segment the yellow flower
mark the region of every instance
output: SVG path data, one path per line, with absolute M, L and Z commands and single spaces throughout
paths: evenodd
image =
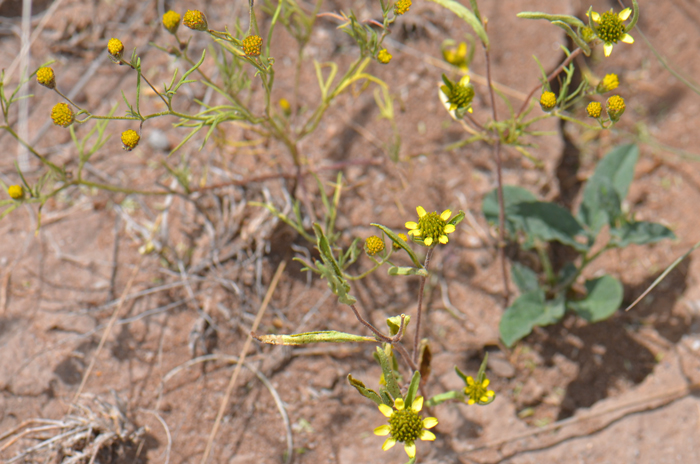
M 181 17 L 178 13 L 170 10 L 163 15 L 162 20 L 163 25 L 169 33 L 175 35 L 178 29 Z
M 606 57 L 610 56 L 614 45 L 619 41 L 630 44 L 634 43 L 633 37 L 627 33 L 623 22 L 629 18 L 632 12 L 631 8 L 626 8 L 616 15 L 612 10 L 605 12 L 601 15 L 596 12 L 592 12 L 590 17 L 597 25 L 594 29 L 595 33 L 604 43 L 604 53 Z
M 549 91 L 544 91 L 541 96 L 540 101 L 540 105 L 543 111 L 548 112 L 552 110 L 556 106 L 557 100 L 556 96 L 553 92 Z
M 11 198 L 15 200 L 21 199 L 24 195 L 23 188 L 21 185 L 10 185 L 8 189 L 8 193 Z
M 36 74 L 37 80 L 39 84 L 50 89 L 54 89 L 56 87 L 55 80 L 55 75 L 53 69 L 49 67 L 40 67 Z
M 439 216 L 437 212 L 427 213 L 422 206 L 418 206 L 417 211 L 419 218 L 418 223 L 410 221 L 405 223 L 405 227 L 409 230 L 407 235 L 413 236 L 415 241 L 421 242 L 426 246 L 431 246 L 438 243 L 444 244 L 448 243 L 448 239 L 447 235 L 455 231 L 455 226 L 447 222 L 451 215 L 451 210 L 445 210 Z
M 607 74 L 598 84 L 596 88 L 596 93 L 602 94 L 615 89 L 619 86 L 619 80 L 617 74 Z
M 409 11 L 410 8 L 412 4 L 411 0 L 398 0 L 394 6 L 394 14 L 397 15 L 402 15 Z
M 262 46 L 262 38 L 256 35 L 252 35 L 245 38 L 242 42 L 244 52 L 247 56 L 251 56 L 255 57 L 260 55 Z
M 589 103 L 586 109 L 587 112 L 590 117 L 595 118 L 599 118 L 602 112 L 602 107 L 601 103 L 593 101 Z
M 117 61 L 117 62 L 121 60 L 123 53 L 124 49 L 124 45 L 120 40 L 115 38 L 111 38 L 108 42 L 107 48 L 109 53 L 113 59 Z
M 387 49 L 383 49 L 378 52 L 377 58 L 379 62 L 383 64 L 387 64 L 391 61 L 392 57 L 392 56 L 388 51 Z
M 400 233 L 396 235 L 405 242 L 409 241 L 408 240 L 408 238 L 405 233 Z M 398 250 L 401 248 L 397 243 L 393 243 L 392 241 L 392 245 L 394 249 L 394 250 Z
M 391 448 L 398 442 L 404 443 L 404 448 L 408 456 L 412 459 L 416 456 L 415 440 L 432 441 L 436 438 L 434 434 L 427 429 L 433 428 L 438 423 L 437 419 L 433 417 L 428 417 L 422 420 L 419 414 L 423 405 L 423 397 L 418 397 L 413 402 L 410 408 L 405 408 L 404 399 L 398 398 L 394 402 L 394 409 L 384 404 L 378 406 L 381 413 L 389 419 L 389 423 L 381 426 L 374 429 L 374 434 L 381 436 L 391 435 L 385 441 L 381 449 L 385 451 Z
M 476 382 L 473 377 L 469 376 L 467 378 L 467 386 L 464 387 L 464 392 L 470 398 L 467 402 L 470 406 L 476 403 L 482 404 L 489 403 L 495 395 L 495 391 L 486 389 L 490 383 L 489 379 L 485 379 L 480 383 Z
M 205 15 L 201 12 L 197 10 L 187 10 L 184 16 L 183 20 L 183 24 L 187 27 L 194 30 L 201 31 L 206 31 L 208 28 L 208 24 Z
M 443 74 L 443 81 L 444 85 L 440 85 L 439 90 L 439 97 L 443 105 L 454 119 L 458 119 L 458 117 L 462 117 L 465 112 L 473 113 L 472 104 L 475 94 L 473 87 L 470 83 L 470 77 L 467 75 L 463 76 L 458 83 L 453 83 Z
M 624 112 L 626 108 L 625 103 L 623 98 L 618 95 L 613 95 L 607 100 L 606 104 L 606 108 L 608 115 L 613 122 L 617 122 L 620 118 Z
M 381 252 L 385 249 L 385 245 L 383 240 L 374 235 L 367 238 L 365 242 L 365 250 L 369 256 L 373 256 Z
M 75 116 L 72 110 L 68 104 L 64 103 L 57 103 L 52 109 L 51 113 L 51 117 L 54 123 L 55 124 L 64 127 L 64 128 L 69 126 L 75 121 Z
M 123 149 L 126 151 L 130 151 L 134 149 L 138 144 L 140 140 L 140 135 L 135 131 L 130 129 L 123 132 L 121 136 L 121 140 L 123 144 Z
M 464 72 L 468 72 L 468 47 L 466 43 L 462 42 L 455 46 L 454 41 L 448 40 L 442 44 L 442 52 L 444 60 L 452 65 L 457 67 Z

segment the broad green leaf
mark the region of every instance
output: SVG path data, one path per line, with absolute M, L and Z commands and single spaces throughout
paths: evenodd
M 606 155 L 598 164 L 593 175 L 588 181 L 584 189 L 583 198 L 578 217 L 590 230 L 590 235 L 593 239 L 604 224 L 608 223 L 612 225 L 621 213 L 621 202 L 626 198 L 633 175 L 639 152 L 637 145 L 631 144 L 618 147 Z
M 587 296 L 583 300 L 568 302 L 568 306 L 583 318 L 590 322 L 595 322 L 607 319 L 619 308 L 623 298 L 623 287 L 619 280 L 609 275 L 605 275 L 596 279 L 586 281 Z
M 533 327 L 549 325 L 557 322 L 563 316 L 565 308 L 562 299 L 545 301 L 544 292 L 540 290 L 536 290 L 522 295 L 516 299 L 510 307 L 506 309 L 501 319 L 499 326 L 501 337 L 507 346 L 511 347 L 519 340 L 531 333 Z
M 523 188 L 515 186 L 503 185 L 504 206 L 506 210 L 506 230 L 512 235 L 515 230 L 515 225 L 509 220 L 507 212 L 509 207 L 521 202 L 526 202 L 537 201 L 537 197 L 529 191 Z M 482 203 L 482 211 L 488 222 L 493 223 L 497 225 L 499 221 L 499 216 L 498 193 L 496 188 L 485 196 Z
M 423 268 L 403 267 L 391 266 L 388 270 L 388 275 L 417 275 L 427 277 L 429 274 L 427 270 Z
M 377 342 L 376 338 L 372 337 L 358 335 L 335 331 L 317 331 L 288 335 L 256 335 L 255 338 L 263 343 L 275 345 L 300 345 L 312 343 L 327 342 L 333 343 L 356 342 Z
M 408 389 L 406 396 L 404 400 L 406 405 L 406 407 L 410 407 L 416 397 L 416 394 L 418 390 L 421 378 L 421 375 L 419 371 L 415 371 Z
M 642 221 L 639 222 L 625 223 L 618 227 L 609 229 L 613 239 L 613 243 L 619 247 L 625 247 L 631 244 L 636 244 L 640 245 L 658 242 L 663 239 L 674 239 L 675 235 L 671 230 L 661 224 L 657 223 Z
M 507 217 L 512 221 L 532 239 L 538 239 L 542 241 L 558 241 L 581 252 L 587 251 L 589 247 L 585 244 L 578 242 L 575 237 L 584 233 L 582 226 L 566 209 L 553 203 L 537 201 L 533 202 L 522 202 L 506 208 Z
M 489 41 L 488 36 L 483 26 L 474 13 L 460 3 L 454 0 L 430 0 L 451 11 L 464 20 L 471 26 L 486 48 L 489 49 Z
M 513 262 L 511 268 L 511 278 L 522 294 L 527 293 L 531 291 L 539 289 L 539 284 L 537 274 L 529 268 L 517 262 Z
M 376 403 L 378 405 L 383 404 L 381 397 L 374 391 L 365 387 L 365 385 L 359 380 L 354 378 L 349 373 L 347 378 L 350 385 L 357 389 L 359 393 Z

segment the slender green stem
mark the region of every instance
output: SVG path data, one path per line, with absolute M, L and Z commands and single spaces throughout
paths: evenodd
M 546 249 L 545 245 L 540 242 L 535 244 L 535 248 L 537 252 L 544 269 L 547 280 L 550 285 L 556 284 L 556 276 L 553 271 L 553 268 Z
M 424 293 L 424 289 L 427 277 L 422 275 L 420 282 L 420 285 L 418 297 L 418 302 L 416 322 L 413 351 L 413 362 L 416 363 L 418 362 L 420 334 L 421 332 L 422 310 L 422 306 Z M 425 258 L 424 267 L 427 272 L 431 256 L 434 251 L 434 247 L 429 247 Z
M 39 159 L 43 164 L 51 168 L 54 172 L 59 173 L 62 177 L 65 176 L 64 170 L 49 161 L 43 156 L 38 153 L 31 145 L 26 142 L 8 125 L 4 125 L 0 127 L 0 128 L 5 130 L 33 155 Z

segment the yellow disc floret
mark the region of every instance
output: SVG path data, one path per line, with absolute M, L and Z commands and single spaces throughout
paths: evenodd
M 242 42 L 243 49 L 244 53 L 248 56 L 256 57 L 261 54 L 262 46 L 262 38 L 256 35 L 252 35 L 245 38 Z
M 201 31 L 206 31 L 208 28 L 208 24 L 205 15 L 201 12 L 197 10 L 187 10 L 184 16 L 183 20 L 183 24 L 187 27 L 194 30 Z
M 626 109 L 624 99 L 618 95 L 614 95 L 608 99 L 606 104 L 606 108 L 608 115 L 613 122 L 617 122 L 620 118 Z
M 619 80 L 617 74 L 607 74 L 598 84 L 596 88 L 596 92 L 600 94 L 616 89 L 619 85 Z
M 540 105 L 543 111 L 548 112 L 552 110 L 556 106 L 557 100 L 556 96 L 553 92 L 549 91 L 544 91 L 541 96 L 540 101 Z
M 108 42 L 107 48 L 109 53 L 113 59 L 117 61 L 121 60 L 123 53 L 124 49 L 124 45 L 120 40 L 115 38 L 111 38 Z
M 123 149 L 127 151 L 133 150 L 138 144 L 140 140 L 140 137 L 136 131 L 130 129 L 123 132 L 121 136 L 121 140 L 123 144 Z
M 412 4 L 411 0 L 398 0 L 394 6 L 394 14 L 397 15 L 402 15 L 408 12 Z
M 383 64 L 387 64 L 391 61 L 392 57 L 392 56 L 388 51 L 387 49 L 383 49 L 378 52 L 377 58 L 379 62 Z
M 52 109 L 51 114 L 51 118 L 54 124 L 64 127 L 68 127 L 74 122 L 75 118 L 74 112 L 68 104 L 64 103 L 57 103 Z
M 162 20 L 163 25 L 168 32 L 174 35 L 177 32 L 181 18 L 180 14 L 171 10 L 169 10 L 163 15 Z
M 49 67 L 40 67 L 36 74 L 37 82 L 41 85 L 50 89 L 54 89 L 56 86 L 55 79 L 55 75 L 53 69 Z
M 8 193 L 11 198 L 15 200 L 19 200 L 19 199 L 23 198 L 24 194 L 23 189 L 21 185 L 10 185 L 8 189 Z
M 597 102 L 593 101 L 595 102 L 590 102 L 586 108 L 586 110 L 589 116 L 593 118 L 599 118 L 601 115 L 602 111 L 602 107 L 601 103 Z
M 373 256 L 381 252 L 385 249 L 385 245 L 383 240 L 377 236 L 374 235 L 369 237 L 365 240 L 365 251 L 369 256 Z

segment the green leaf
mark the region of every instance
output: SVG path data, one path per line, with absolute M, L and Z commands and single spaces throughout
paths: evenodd
M 489 41 L 488 36 L 482 24 L 474 13 L 460 3 L 454 0 L 430 0 L 451 11 L 464 20 L 471 26 L 486 48 L 489 49 Z
M 428 271 L 423 268 L 403 267 L 391 266 L 388 270 L 388 275 L 417 275 L 426 277 L 429 275 Z
M 317 267 L 322 274 L 327 280 L 329 288 L 337 296 L 340 303 L 350 305 L 354 304 L 357 300 L 348 292 L 352 289 L 347 282 L 334 256 L 327 239 L 320 226 L 315 222 L 313 226 L 317 239 L 317 246 L 324 264 L 320 266 L 317 261 Z
M 255 335 L 254 337 L 263 343 L 275 345 L 300 345 L 312 343 L 327 342 L 333 343 L 356 342 L 377 342 L 376 338 L 335 331 L 316 331 L 289 335 L 279 334 L 281 335 Z
M 365 387 L 365 385 L 359 380 L 354 378 L 349 373 L 347 378 L 350 385 L 357 389 L 359 393 L 376 403 L 378 405 L 384 404 L 381 397 L 374 391 Z
M 405 315 L 401 314 L 403 315 L 394 316 L 387 318 L 386 322 L 392 336 L 395 336 L 398 332 L 401 326 L 401 317 L 404 316 L 404 323 L 403 330 L 405 331 L 410 321 L 411 317 L 409 315 Z
M 523 188 L 515 186 L 503 185 L 504 206 L 506 210 L 511 206 L 521 202 L 527 202 L 536 201 L 537 197 L 529 191 Z M 499 214 L 498 193 L 496 188 L 485 196 L 482 203 L 482 211 L 487 221 L 497 225 L 499 222 Z M 511 222 L 506 213 L 506 230 L 512 235 L 515 231 L 515 225 Z
M 607 223 L 613 225 L 615 221 L 621 214 L 621 202 L 626 198 L 633 175 L 639 152 L 637 145 L 631 144 L 618 147 L 606 155 L 598 164 L 593 175 L 588 181 L 584 189 L 583 198 L 578 217 L 590 230 L 590 237 L 595 238 L 601 227 Z
M 539 289 L 539 284 L 537 274 L 529 268 L 517 262 L 513 262 L 511 268 L 511 278 L 522 294 L 527 293 L 531 291 Z
M 506 309 L 501 319 L 499 326 L 501 337 L 508 347 L 512 347 L 514 343 L 531 333 L 533 327 L 549 325 L 557 322 L 563 316 L 565 309 L 564 303 L 562 299 L 546 301 L 542 290 L 536 290 L 522 295 L 516 299 L 510 307 Z
M 388 392 L 390 393 L 394 400 L 401 397 L 400 389 L 396 381 L 391 364 L 387 355 L 381 347 L 376 347 L 375 357 L 379 360 Z
M 380 224 L 376 223 L 369 224 L 378 228 L 384 232 L 392 241 L 407 252 L 415 266 L 419 268 L 424 268 L 413 251 L 404 240 L 403 240 L 389 228 Z
M 525 19 L 544 19 L 550 21 L 559 21 L 578 27 L 584 27 L 585 25 L 582 21 L 575 17 L 574 16 L 557 14 L 549 14 L 541 12 L 522 12 L 517 14 L 517 17 Z
M 609 229 L 614 243 L 617 247 L 625 247 L 631 244 L 636 244 L 640 245 L 654 243 L 664 239 L 674 239 L 675 235 L 671 230 L 661 224 L 644 221 L 625 223 L 618 227 Z
M 415 371 L 408 389 L 406 396 L 404 400 L 407 407 L 411 407 L 414 400 L 420 384 L 421 375 L 419 371 Z
M 599 278 L 591 280 L 587 280 L 585 284 L 587 291 L 587 295 L 585 299 L 572 302 L 568 302 L 568 306 L 576 312 L 581 317 L 590 322 L 595 322 L 607 319 L 619 308 L 623 298 L 623 287 L 619 280 L 609 275 L 605 275 Z
M 538 239 L 545 242 L 556 241 L 572 247 L 578 251 L 583 252 L 588 250 L 588 245 L 578 242 L 576 236 L 584 233 L 582 226 L 566 209 L 553 203 L 536 201 L 519 203 L 507 208 L 506 213 L 508 218 L 512 221 L 532 239 Z

